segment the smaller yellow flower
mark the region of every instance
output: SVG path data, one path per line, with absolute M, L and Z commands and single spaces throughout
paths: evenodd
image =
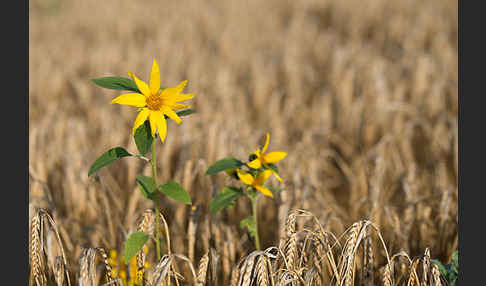
M 130 277 L 130 281 L 134 281 L 134 280 L 138 282 L 137 271 L 137 263 L 136 256 L 134 256 L 130 261 L 130 263 L 128 267 L 129 269 Z
M 109 252 L 109 256 L 108 261 L 112 269 L 112 276 L 113 278 L 117 278 L 118 276 L 118 270 L 117 255 L 117 251 L 115 250 L 110 250 Z
M 273 194 L 272 193 L 267 187 L 263 186 L 264 183 L 272 173 L 273 171 L 269 169 L 266 170 L 262 172 L 255 178 L 250 174 L 246 172 L 239 169 L 237 169 L 237 174 L 240 179 L 244 184 L 249 185 L 253 187 L 260 192 L 265 195 L 273 198 Z
M 123 268 L 122 270 L 120 270 L 119 275 L 120 279 L 124 282 L 122 283 L 126 285 L 127 283 L 127 275 L 125 270 Z
M 268 166 L 269 163 L 275 163 L 280 161 L 286 157 L 287 153 L 285 152 L 271 152 L 267 154 L 264 154 L 267 150 L 269 142 L 269 138 L 270 136 L 268 132 L 266 135 L 266 141 L 261 151 L 258 149 L 253 153 L 258 157 L 247 164 L 249 165 L 248 166 L 254 169 L 259 169 L 262 165 L 271 170 L 278 180 L 282 182 L 282 180 L 279 175 Z
M 142 269 L 137 269 L 137 261 L 135 255 L 130 261 L 128 267 L 128 274 L 126 269 L 126 267 L 122 259 L 122 257 L 118 257 L 116 250 L 110 250 L 109 255 L 108 261 L 112 269 L 112 277 L 116 279 L 117 278 L 121 279 L 123 285 L 131 286 L 140 285 L 142 277 L 143 271 Z M 150 263 L 146 261 L 143 268 L 148 269 Z M 143 249 L 146 255 L 148 252 L 148 246 L 144 246 Z M 120 258 L 120 261 L 117 260 Z

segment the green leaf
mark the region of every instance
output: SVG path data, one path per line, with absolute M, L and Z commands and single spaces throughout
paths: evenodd
M 123 77 L 103 77 L 101 78 L 97 78 L 91 79 L 94 83 L 100 86 L 108 89 L 121 90 L 127 90 L 136 92 L 140 93 L 135 83 L 132 79 Z
M 457 281 L 458 277 L 459 276 L 455 275 L 449 279 L 449 285 L 451 286 L 455 286 Z
M 142 248 L 147 241 L 149 237 L 150 236 L 146 233 L 142 232 L 133 232 L 129 237 L 126 242 L 125 242 L 123 255 L 125 264 L 128 265 L 131 258 L 135 256 Z
M 189 195 L 185 189 L 176 182 L 174 181 L 169 181 L 168 183 L 161 185 L 157 188 L 160 192 L 179 202 L 181 202 L 185 204 L 190 205 L 192 204 L 191 199 Z
M 222 171 L 235 168 L 239 168 L 240 166 L 244 165 L 244 163 L 237 159 L 232 157 L 228 157 L 223 159 L 219 160 L 209 167 L 206 172 L 206 175 L 214 174 L 219 172 Z
M 152 137 L 151 132 L 150 125 L 148 120 L 146 120 L 143 124 L 138 127 L 135 132 L 134 138 L 137 148 L 142 156 L 143 155 L 144 155 L 149 151 L 152 144 L 154 138 Z
M 458 266 L 459 265 L 458 260 L 458 252 L 457 250 L 453 253 L 452 258 L 452 264 L 456 266 Z
M 221 210 L 226 208 L 230 206 L 234 201 L 237 198 L 242 195 L 243 195 L 243 191 L 241 189 L 233 187 L 225 187 L 222 191 L 211 200 L 210 205 L 210 210 L 212 214 L 214 214 Z
M 89 176 L 100 169 L 106 166 L 123 157 L 132 156 L 134 156 L 133 155 L 126 151 L 124 148 L 120 147 L 116 147 L 109 150 L 103 154 L 92 164 L 90 169 L 88 173 L 88 177 Z
M 248 216 L 240 221 L 240 227 L 243 228 L 247 228 L 251 237 L 256 237 L 256 223 L 253 217 L 254 216 Z
M 157 189 L 154 180 L 150 177 L 145 176 L 146 175 L 141 175 L 141 174 L 137 176 L 136 181 L 144 197 L 154 200 L 155 198 L 156 193 Z

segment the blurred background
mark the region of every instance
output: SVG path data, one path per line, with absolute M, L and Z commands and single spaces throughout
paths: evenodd
M 356 221 L 368 219 L 378 225 L 390 254 L 404 250 L 412 257 L 423 253 L 428 246 L 433 257 L 447 262 L 457 247 L 458 109 L 458 14 L 457 0 L 406 1 L 369 0 L 235 1 L 214 0 L 144 1 L 84 1 L 31 0 L 29 4 L 29 138 L 30 210 L 42 206 L 51 212 L 59 228 L 71 270 L 76 271 L 83 247 L 102 247 L 120 251 L 128 233 L 135 229 L 144 210 L 153 206 L 137 189 L 135 178 L 138 173 L 151 174 L 150 166 L 134 158 L 123 159 L 101 170 L 96 178 L 88 178 L 89 167 L 97 157 L 110 148 L 119 146 L 137 152 L 130 132 L 137 113 L 135 108 L 109 104 L 110 100 L 122 93 L 98 87 L 89 79 L 106 76 L 127 76 L 128 69 L 147 82 L 154 57 L 159 62 L 162 87 L 174 86 L 187 78 L 186 93 L 196 93 L 191 105 L 198 113 L 185 117 L 181 126 L 169 121 L 166 143 L 158 147 L 159 181 L 177 180 L 190 192 L 200 222 L 196 233 L 195 262 L 213 245 L 227 263 L 232 266 L 252 250 L 253 245 L 245 231 L 239 228 L 238 221 L 250 213 L 250 205 L 243 199 L 232 209 L 211 218 L 208 213 L 209 200 L 224 186 L 235 182 L 223 174 L 205 176 L 206 168 L 220 158 L 231 156 L 246 160 L 250 152 L 263 145 L 266 131 L 270 133 L 269 151 L 286 151 L 288 155 L 279 165 L 284 190 L 273 199 L 265 198 L 260 201 L 262 247 L 277 245 L 286 215 L 292 209 L 298 208 L 312 212 L 326 229 L 339 236 Z M 167 199 L 161 199 L 162 211 L 169 224 L 175 252 L 187 254 L 187 229 L 191 208 Z M 383 263 L 383 257 L 377 257 L 376 264 Z

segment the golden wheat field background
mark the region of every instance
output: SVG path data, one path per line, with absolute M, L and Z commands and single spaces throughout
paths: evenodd
M 458 13 L 457 1 L 317 0 L 287 1 L 266 0 L 94 1 L 29 0 L 29 206 L 31 237 L 29 248 L 32 285 L 121 285 L 104 263 L 103 254 L 115 250 L 120 254 L 128 234 L 145 224 L 150 228 L 151 204 L 138 190 L 134 177 L 139 173 L 151 175 L 150 165 L 129 157 L 100 170 L 97 176 L 87 178 L 90 165 L 106 150 L 120 145 L 133 152 L 137 151 L 130 131 L 136 115 L 134 108 L 108 104 L 119 92 L 98 87 L 88 79 L 105 76 L 127 76 L 127 69 L 146 81 L 154 58 L 159 62 L 163 86 L 173 86 L 187 78 L 186 92 L 196 94 L 190 106 L 198 112 L 185 118 L 180 126 L 170 121 L 166 142 L 158 148 L 159 181 L 178 180 L 189 191 L 194 208 L 161 197 L 161 210 L 170 230 L 170 252 L 165 245 L 165 261 L 157 263 L 150 243 L 146 285 L 390 285 L 433 283 L 437 277 L 437 269 L 429 264 L 432 257 L 447 263 L 458 244 Z M 208 209 L 209 200 L 232 180 L 223 174 L 205 176 L 206 168 L 220 158 L 232 156 L 246 160 L 249 152 L 262 145 L 266 131 L 271 134 L 270 149 L 289 152 L 279 166 L 284 190 L 273 199 L 260 199 L 260 230 L 264 252 L 255 252 L 250 236 L 237 224 L 251 209 L 243 199 L 231 209 L 210 217 Z

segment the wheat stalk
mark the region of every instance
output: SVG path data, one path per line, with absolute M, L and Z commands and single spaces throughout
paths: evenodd
M 429 277 L 428 275 L 431 270 L 430 266 L 431 262 L 430 257 L 430 249 L 426 247 L 424 255 L 422 259 L 423 273 L 422 281 L 424 285 L 427 285 L 429 282 Z
M 94 286 L 96 279 L 96 268 L 95 263 L 96 253 L 96 249 L 92 248 L 84 249 L 79 261 L 80 274 L 79 283 L 80 286 Z
M 58 286 L 63 286 L 65 281 L 65 266 L 63 260 L 61 256 L 57 256 L 55 257 L 54 268 L 54 275 L 55 281 Z
M 239 281 L 240 272 L 238 267 L 234 267 L 232 271 L 231 272 L 231 279 L 229 285 L 232 286 L 237 286 Z
M 260 255 L 258 258 L 258 261 L 256 265 L 257 284 L 260 285 L 266 286 L 270 285 L 274 286 L 270 282 L 271 272 L 269 275 L 269 271 L 268 264 L 269 266 L 269 261 L 268 257 L 264 255 Z
M 101 256 L 103 263 L 105 267 L 106 276 L 109 284 L 111 281 L 112 283 L 113 279 L 112 268 L 108 260 L 108 257 L 106 252 L 104 248 L 100 247 L 97 247 L 96 249 L 99 253 Z
M 206 280 L 209 264 L 209 252 L 207 252 L 200 260 L 197 274 L 196 285 L 206 285 Z
M 51 227 L 54 232 L 57 242 L 57 244 L 61 252 L 62 262 L 63 260 L 64 265 L 64 269 L 66 273 L 67 281 L 68 286 L 70 286 L 71 285 L 69 272 L 67 266 L 66 268 L 67 262 L 67 261 L 62 241 L 59 234 L 59 231 L 56 224 L 54 220 L 50 214 L 46 209 L 41 208 L 40 207 L 39 212 L 42 216 L 42 220 L 47 219 L 47 221 Z M 41 239 L 43 237 L 42 233 L 41 235 Z M 42 222 L 41 225 L 42 227 Z
M 43 244 L 41 241 L 41 222 L 42 224 L 41 215 L 37 209 L 31 219 L 31 228 L 30 255 L 30 265 L 31 269 L 30 280 L 30 285 L 43 286 L 47 284 L 47 279 L 44 270 Z
M 240 279 L 238 285 L 241 286 L 249 286 L 252 282 L 254 278 L 254 274 L 253 276 L 254 271 L 255 261 L 257 257 L 255 252 L 253 252 L 245 258 L 244 262 L 241 268 L 240 269 Z
M 384 266 L 382 274 L 382 282 L 384 286 L 391 286 L 393 285 L 392 281 L 391 272 L 391 266 L 390 264 L 386 264 L 388 265 Z
M 153 286 L 159 286 L 163 285 L 165 279 L 167 278 L 168 284 L 170 283 L 170 276 L 168 275 L 170 267 L 172 263 L 172 257 L 168 255 L 164 255 L 160 260 L 156 266 L 153 274 L 150 283 Z
M 188 239 L 188 257 L 190 261 L 194 261 L 194 252 L 196 237 L 196 231 L 198 223 L 199 214 L 198 213 L 199 208 L 196 206 L 191 207 L 191 212 L 189 217 L 189 221 L 187 233 Z
M 363 252 L 364 252 L 363 256 L 362 277 L 364 286 L 373 286 L 374 284 L 373 267 L 374 257 L 371 238 L 370 235 L 366 235 L 363 246 Z

